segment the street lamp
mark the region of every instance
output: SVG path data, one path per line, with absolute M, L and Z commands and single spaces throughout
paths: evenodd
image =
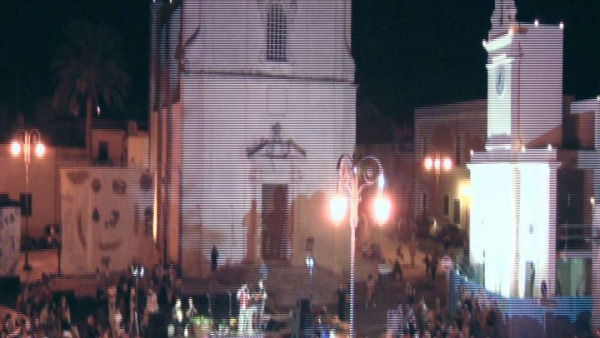
M 442 170 L 446 171 L 451 170 L 453 166 L 453 162 L 451 158 L 446 156 L 442 157 L 438 151 L 434 156 L 428 156 L 424 158 L 424 168 L 428 171 L 435 170 L 435 173 L 439 175 Z
M 25 166 L 25 172 L 26 192 L 21 195 L 21 200 L 23 215 L 25 218 L 25 236 L 26 240 L 25 253 L 25 262 L 23 269 L 27 271 L 31 271 L 31 266 L 29 263 L 29 224 L 28 220 L 31 213 L 31 203 L 30 180 L 30 173 L 31 155 L 33 150 L 34 155 L 41 158 L 45 152 L 45 145 L 42 143 L 40 131 L 36 129 L 22 129 L 17 132 L 15 140 L 11 144 L 11 152 L 13 156 L 19 156 L 22 152 Z
M 354 337 L 354 295 L 356 236 L 356 230 L 358 222 L 358 206 L 361 199 L 361 194 L 365 187 L 373 185 L 377 182 L 378 192 L 373 204 L 376 219 L 380 224 L 386 221 L 391 211 L 391 202 L 382 194 L 385 181 L 383 167 L 377 158 L 368 156 L 358 160 L 352 154 L 345 154 L 340 156 L 337 166 L 338 174 L 337 193 L 330 202 L 330 210 L 332 218 L 337 222 L 341 221 L 346 215 L 349 202 L 350 212 L 350 232 L 351 236 L 350 259 L 350 308 L 349 323 L 350 337 Z

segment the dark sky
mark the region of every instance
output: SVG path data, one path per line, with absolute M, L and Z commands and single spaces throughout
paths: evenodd
M 485 53 L 481 42 L 487 35 L 493 0 L 353 0 L 353 50 L 357 71 L 356 79 L 363 93 L 369 97 L 382 114 L 395 117 L 398 122 L 410 121 L 414 107 L 460 100 L 486 97 Z M 79 17 L 110 25 L 121 34 L 124 40 L 123 49 L 132 79 L 130 110 L 147 111 L 148 57 L 148 0 L 104 0 L 100 1 L 78 0 L 28 0 L 24 1 L 3 1 L 0 11 L 0 105 L 15 102 L 32 102 L 37 95 L 52 95 L 54 87 L 51 63 L 62 37 L 61 30 L 68 22 Z M 539 18 L 542 23 L 565 22 L 565 76 L 564 91 L 583 99 L 600 93 L 600 1 L 594 0 L 517 0 L 518 18 L 525 22 Z

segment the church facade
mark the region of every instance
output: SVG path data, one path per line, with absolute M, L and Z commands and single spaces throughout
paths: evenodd
M 302 263 L 308 254 L 313 255 L 319 265 L 340 271 L 349 254 L 349 229 L 335 228 L 327 215 L 328 196 L 335 191 L 337 177 L 336 166 L 340 154 L 353 152 L 355 143 L 355 104 L 354 63 L 350 51 L 351 7 L 349 0 L 322 1 L 252 0 L 229 2 L 209 0 L 193 1 L 154 2 L 151 6 L 151 164 L 157 173 L 156 206 L 158 237 L 164 260 L 178 264 L 184 276 L 200 276 L 208 271 L 207 263 L 213 245 L 219 249 L 221 263 L 234 263 L 273 259 Z

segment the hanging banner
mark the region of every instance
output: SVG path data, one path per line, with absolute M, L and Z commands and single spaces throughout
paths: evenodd
M 7 201 L 0 203 L 0 277 L 15 277 L 19 275 L 20 235 L 20 227 L 21 219 L 20 206 L 18 202 Z
M 61 261 L 65 273 L 92 273 L 97 270 L 102 271 L 118 271 L 126 269 L 134 263 L 152 267 L 158 257 L 152 236 L 154 179 L 148 171 L 136 168 L 86 168 L 82 169 L 61 169 L 61 193 L 62 239 L 63 247 Z

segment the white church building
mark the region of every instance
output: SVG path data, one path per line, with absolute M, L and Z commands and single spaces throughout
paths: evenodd
M 488 55 L 487 138 L 484 151 L 474 151 L 468 165 L 471 177 L 470 241 L 470 260 L 482 273 L 482 282 L 487 289 L 503 296 L 514 298 L 566 296 L 586 297 L 591 295 L 593 303 L 592 324 L 596 327 L 600 322 L 600 283 L 594 268 L 599 256 L 600 214 L 597 209 L 600 162 L 598 158 L 600 102 L 598 98 L 571 102 L 562 95 L 563 61 L 563 24 L 543 25 L 538 22 L 528 23 L 517 22 L 515 2 L 498 0 L 491 19 L 492 27 L 488 39 L 483 43 Z
M 546 290 L 555 290 L 556 260 L 556 196 L 558 160 L 556 148 L 561 140 L 562 110 L 563 25 L 544 25 L 537 23 L 521 23 L 516 20 L 516 8 L 513 1 L 496 1 L 489 38 L 483 43 L 488 55 L 487 138 L 484 151 L 474 153 L 468 166 L 471 174 L 470 260 L 485 270 L 484 283 L 486 288 L 507 297 L 521 297 L 532 296 L 544 282 Z
M 274 259 L 298 263 L 304 262 L 308 251 L 312 252 L 319 265 L 339 272 L 348 263 L 349 233 L 347 227 L 335 228 L 329 219 L 327 199 L 336 187 L 336 164 L 341 154 L 353 152 L 355 144 L 355 103 L 354 62 L 351 55 L 351 0 L 319 1 L 271 0 L 207 1 L 157 1 L 151 5 L 151 165 L 157 171 L 156 210 L 157 239 L 165 260 L 179 265 L 184 277 L 200 276 L 208 271 L 211 247 L 217 246 L 222 264 Z

